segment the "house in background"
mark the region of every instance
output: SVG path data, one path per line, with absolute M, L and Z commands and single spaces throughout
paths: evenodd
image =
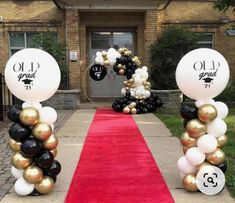
M 202 47 L 207 47 L 215 49 L 223 54 L 228 61 L 231 69 L 231 74 L 234 79 L 235 77 L 235 13 L 231 12 L 223 13 L 219 12 L 213 8 L 213 1 L 199 0 L 192 1 L 184 0 L 175 0 L 163 11 L 158 10 L 164 6 L 167 1 L 153 0 L 117 0 L 26 0 L 0 0 L 0 73 L 4 73 L 4 67 L 10 56 L 19 50 L 27 47 L 31 47 L 31 42 L 34 35 L 38 33 L 49 32 L 67 47 L 67 57 L 69 77 L 69 89 L 85 89 L 90 97 L 108 98 L 120 96 L 120 91 L 124 77 L 116 75 L 112 70 L 108 70 L 108 74 L 103 81 L 97 82 L 90 79 L 88 75 L 84 75 L 87 68 L 94 58 L 96 52 L 100 50 L 106 50 L 111 47 L 117 49 L 124 46 L 132 50 L 135 55 L 138 55 L 143 64 L 149 65 L 150 52 L 149 52 L 150 46 L 160 35 L 165 26 L 172 25 L 183 25 L 189 27 L 192 31 L 203 33 L 203 39 L 199 42 Z M 85 77 L 85 83 L 81 82 Z M 84 91 L 81 96 L 84 98 Z

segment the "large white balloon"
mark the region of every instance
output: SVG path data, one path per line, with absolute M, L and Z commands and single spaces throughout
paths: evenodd
M 28 49 L 24 49 L 14 54 L 8 61 L 5 68 L 5 77 L 6 83 L 11 92 L 18 98 L 24 101 L 31 102 L 39 102 L 44 101 L 51 97 L 55 93 L 59 86 L 61 76 L 59 67 L 56 61 L 51 55 L 44 51 L 39 49 L 30 48 Z
M 14 178 L 18 179 L 24 176 L 23 175 L 24 170 L 22 170 L 18 169 L 13 166 L 11 168 L 11 172 Z
M 57 113 L 54 108 L 48 107 L 47 106 L 42 108 L 41 108 L 39 112 L 40 118 L 40 122 L 46 122 L 50 124 L 54 124 L 57 119 Z
M 40 110 L 42 108 L 42 104 L 38 102 L 32 102 L 34 103 L 28 102 L 24 102 L 22 105 L 22 107 L 23 109 L 29 107 L 33 107 L 37 109 L 38 110 Z
M 191 173 L 195 173 L 196 171 L 196 167 L 189 163 L 189 161 L 185 158 L 187 157 L 184 156 L 180 157 L 180 158 L 177 163 L 178 168 L 180 171 L 181 172 L 185 174 Z
M 206 134 L 202 136 L 197 140 L 197 145 L 199 150 L 204 153 L 210 153 L 216 150 L 217 146 L 217 142 L 216 138 L 211 135 L 207 134 Z
M 223 119 L 227 117 L 229 111 L 228 107 L 225 103 L 218 101 L 219 102 L 215 102 L 214 106 L 216 107 L 217 113 L 217 117 L 221 119 Z
M 218 137 L 225 134 L 227 130 L 227 124 L 221 119 L 217 118 L 215 119 L 211 122 L 207 124 L 207 133 L 210 134 L 215 137 Z
M 205 158 L 205 154 L 200 151 L 199 150 L 197 147 L 193 147 L 189 149 L 188 149 L 186 153 L 186 157 L 190 164 L 191 163 L 192 165 L 196 165 L 195 166 L 200 164 L 204 162 Z
M 187 96 L 193 99 L 198 100 L 204 100 L 213 98 L 221 93 L 225 88 L 229 80 L 230 73 L 228 64 L 224 57 L 218 52 L 214 50 L 206 48 L 199 48 L 201 49 L 196 49 L 190 52 L 183 57 L 178 64 L 176 71 L 176 79 L 179 89 Z
M 31 184 L 25 181 L 23 177 L 19 178 L 15 183 L 14 188 L 16 193 L 21 196 L 26 196 L 33 192 L 34 188 L 35 188 L 34 184 Z

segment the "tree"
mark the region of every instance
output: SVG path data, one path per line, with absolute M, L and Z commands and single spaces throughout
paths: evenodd
M 67 80 L 68 76 L 66 62 L 66 46 L 58 42 L 57 38 L 49 33 L 41 33 L 36 35 L 35 35 L 32 40 L 32 47 L 39 48 L 47 52 L 53 56 L 57 62 L 60 68 L 61 74 L 61 80 L 60 89 L 67 89 Z
M 199 35 L 190 31 L 183 27 L 177 26 L 168 26 L 163 32 L 160 38 L 153 44 L 151 46 L 150 76 L 154 89 L 177 89 L 175 78 L 175 71 L 178 63 L 183 56 L 191 50 L 197 48 L 197 43 L 199 40 Z
M 221 11 L 225 11 L 224 12 L 230 8 L 230 7 L 232 8 L 233 6 L 233 10 L 235 13 L 235 1 L 233 0 L 217 0 L 215 3 L 215 8 L 216 8 Z

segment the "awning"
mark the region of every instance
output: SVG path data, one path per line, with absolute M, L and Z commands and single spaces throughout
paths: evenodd
M 69 9 L 88 10 L 141 10 L 152 9 L 156 9 L 157 5 L 157 0 L 53 0 L 58 7 L 62 9 Z

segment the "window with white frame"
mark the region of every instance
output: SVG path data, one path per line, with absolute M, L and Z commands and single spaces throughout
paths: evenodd
M 213 49 L 214 47 L 214 33 L 199 33 L 200 35 L 200 41 L 199 39 L 198 44 L 200 48 L 209 48 Z
M 10 55 L 12 55 L 18 51 L 25 48 L 32 48 L 33 46 L 33 40 L 34 36 L 39 34 L 42 32 L 11 32 L 9 33 L 10 49 Z M 47 34 L 49 34 L 56 39 L 58 38 L 58 34 L 55 32 L 51 32 Z

